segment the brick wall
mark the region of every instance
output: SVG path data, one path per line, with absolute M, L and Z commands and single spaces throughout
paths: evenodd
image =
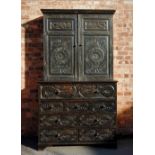
M 43 32 L 42 15 L 40 9 L 53 9 L 51 8 L 58 9 L 114 9 L 116 10 L 113 21 L 114 23 L 113 27 L 114 27 L 113 43 L 114 49 L 114 79 L 118 81 L 118 104 L 117 108 L 118 116 L 118 133 L 123 134 L 128 134 L 132 133 L 132 69 L 132 11 L 132 0 L 22 0 L 22 34 L 21 38 L 22 42 L 21 49 L 22 47 L 22 52 L 21 56 L 22 62 L 22 77 L 21 81 L 22 85 L 21 92 L 22 97 L 21 101 L 22 117 L 22 135 L 37 135 L 37 121 L 38 110 L 37 93 L 38 81 L 42 79 L 43 75 L 43 61 L 43 40 L 42 36 Z

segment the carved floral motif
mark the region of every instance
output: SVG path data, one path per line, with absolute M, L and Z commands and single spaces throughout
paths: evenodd
M 77 116 L 72 116 L 72 117 L 69 115 L 63 115 L 65 116 L 61 115 L 56 115 L 52 116 L 44 115 L 40 117 L 40 126 L 42 127 L 46 126 L 51 127 L 60 126 L 58 127 L 63 126 L 76 126 L 77 124 Z
M 112 129 L 105 129 L 99 130 L 95 129 L 91 129 L 90 128 L 89 133 L 87 129 L 81 129 L 79 135 L 79 141 L 92 141 L 101 142 L 107 140 L 112 140 L 114 137 L 114 133 Z
M 45 143 L 47 142 L 51 142 L 55 143 L 60 142 L 58 143 L 65 142 L 70 142 L 77 141 L 77 130 L 65 129 L 67 130 L 57 130 L 51 129 L 47 130 L 49 129 L 43 129 L 45 130 L 41 130 L 40 133 L 40 141 Z
M 103 37 L 85 37 L 85 70 L 84 68 L 85 74 L 103 74 L 107 73 L 107 51 L 108 53 L 107 49 L 108 45 L 107 38 Z
M 50 51 L 49 53 L 50 69 L 49 69 L 51 74 L 62 74 L 60 75 L 67 74 L 72 74 L 72 52 L 73 54 L 72 47 L 72 37 L 65 36 L 61 37 L 63 36 L 59 37 L 53 37 L 50 42 Z
M 49 29 L 52 30 L 72 30 L 72 21 L 56 21 L 52 20 L 54 21 L 49 21 Z
M 95 20 L 86 20 L 84 23 L 84 29 L 87 30 L 108 30 L 108 20 L 99 20 L 93 19 Z
M 52 84 L 54 85 L 42 86 L 41 87 L 41 98 L 73 98 L 71 97 L 85 98 L 89 97 L 92 98 L 109 97 L 115 97 L 115 87 L 113 85 L 109 84 L 103 85 L 105 84 L 70 84 L 66 85 L 56 84 Z

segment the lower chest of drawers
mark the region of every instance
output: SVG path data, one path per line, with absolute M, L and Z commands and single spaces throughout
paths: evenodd
M 92 89 L 92 84 L 88 83 L 83 85 L 82 93 L 79 92 L 76 87 L 76 85 L 73 85 L 72 88 L 77 90 L 73 90 L 70 87 L 71 85 L 67 83 L 67 85 L 63 84 L 58 84 L 46 83 L 40 85 L 40 92 L 39 97 L 40 95 L 39 110 L 39 134 L 38 132 L 39 140 L 39 146 L 60 145 L 65 145 L 98 144 L 102 144 L 107 142 L 111 142 L 115 140 L 116 118 L 116 85 L 111 82 L 109 86 L 107 83 L 101 83 L 94 84 Z M 105 86 L 105 88 L 102 88 L 103 93 L 100 93 L 101 89 L 97 89 L 97 84 L 100 88 Z M 60 89 L 54 89 L 55 86 Z M 82 84 L 79 86 L 82 87 Z

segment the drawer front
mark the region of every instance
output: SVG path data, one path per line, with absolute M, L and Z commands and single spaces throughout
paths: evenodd
M 84 101 L 78 100 L 74 101 L 70 100 L 64 101 L 60 101 L 56 100 L 58 101 L 41 101 L 40 104 L 40 112 L 43 113 L 49 113 L 54 114 L 54 113 L 71 112 L 115 112 L 116 108 L 116 106 L 115 101 Z
M 115 101 L 106 101 L 102 100 L 104 101 L 84 101 L 80 102 L 76 101 L 75 102 L 67 101 L 64 103 L 64 111 L 69 112 L 114 112 L 116 108 Z
M 103 142 L 107 141 L 114 140 L 115 136 L 115 130 L 113 129 L 88 129 L 90 130 L 86 129 L 81 129 L 79 132 L 79 142 Z
M 52 84 L 40 85 L 40 98 L 43 99 L 63 99 L 68 98 L 66 99 L 79 98 L 83 98 L 81 99 L 88 98 L 102 98 L 111 99 L 115 99 L 116 95 L 116 87 L 115 83 L 75 83 L 73 84 L 69 83 L 65 84 L 61 83 L 57 84 L 51 83 Z
M 40 116 L 40 127 L 65 127 L 67 126 L 72 127 L 76 127 L 78 123 L 78 117 L 75 115 L 76 116 L 72 115 L 44 115 Z
M 40 143 L 54 143 L 52 144 L 56 143 L 54 144 L 59 143 L 64 143 L 77 142 L 78 138 L 77 137 L 77 130 L 75 129 L 42 129 L 44 130 L 40 130 L 39 139 Z
M 116 126 L 115 125 L 115 115 L 113 113 L 109 114 L 110 113 L 105 114 L 105 113 L 103 114 L 83 114 L 80 116 L 79 117 L 79 125 L 85 127 L 104 127 L 104 128 L 106 127 L 107 128 Z
M 45 113 L 43 112 L 47 113 L 46 112 L 54 113 L 63 112 L 63 102 L 59 101 L 43 101 L 41 102 L 40 103 L 40 112 Z
M 63 115 L 44 115 L 40 116 L 40 126 L 41 128 L 48 127 L 58 127 L 56 128 L 63 127 L 75 127 L 79 126 L 84 127 L 93 127 L 91 126 L 98 127 L 105 127 L 109 128 L 110 127 L 114 127 L 115 125 L 115 113 L 103 113 L 97 114 L 91 113 L 93 114 L 84 114 L 78 115 L 73 114 Z

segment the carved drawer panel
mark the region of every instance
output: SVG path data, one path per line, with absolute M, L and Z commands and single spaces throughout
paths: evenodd
M 64 103 L 64 111 L 69 112 L 87 112 L 91 110 L 90 108 L 90 104 L 89 101 L 77 102 L 78 101 L 73 102 L 67 101 Z
M 94 142 L 92 141 L 97 142 L 103 142 L 107 140 L 110 141 L 108 140 L 113 140 L 114 138 L 114 129 L 88 129 L 90 130 L 86 129 L 81 129 L 79 132 L 79 141 L 82 142 Z
M 40 88 L 40 98 L 43 99 L 56 99 L 71 98 L 99 98 L 114 99 L 116 95 L 116 91 L 115 84 L 113 83 L 83 83 L 85 84 L 79 83 L 70 84 L 72 83 L 67 83 L 63 84 L 61 83 L 59 84 L 55 84 L 41 85 Z
M 106 113 L 102 114 L 88 114 L 90 115 L 86 114 L 82 114 L 79 118 L 79 125 L 82 126 L 93 127 L 91 126 L 98 127 L 100 126 L 105 127 L 111 127 L 115 125 L 115 121 L 114 116 L 115 118 L 114 114 L 108 114 L 110 113 L 105 114 Z
M 40 112 L 43 113 L 54 113 L 71 112 L 114 112 L 116 108 L 115 102 L 113 101 L 84 101 L 78 100 L 74 101 L 70 100 L 64 101 L 60 101 L 56 100 L 58 101 L 41 101 L 40 104 Z
M 43 101 L 45 102 L 41 102 L 40 105 L 40 112 L 51 112 L 52 113 L 63 112 L 63 102 L 55 101 L 51 102 Z
M 75 129 L 55 129 L 57 130 L 53 129 L 42 129 L 44 130 L 40 130 L 39 138 L 41 143 L 66 143 L 73 142 L 77 142 L 77 130 Z
M 71 115 L 41 115 L 40 118 L 40 127 L 46 127 L 44 126 L 51 127 L 60 127 L 65 126 L 63 127 L 68 126 L 74 127 L 77 126 L 78 122 L 77 120 L 78 120 L 77 116 Z
M 50 84 L 43 86 L 42 84 L 40 87 L 40 95 L 41 99 L 48 99 L 48 98 L 52 99 L 55 98 L 53 99 L 58 98 L 68 98 L 73 96 L 73 90 L 74 92 L 73 88 L 74 89 L 72 85 L 73 84 L 63 84 L 65 85 L 59 84 Z
M 71 103 L 73 102 L 66 101 L 64 104 L 64 111 L 71 112 L 114 112 L 115 110 L 115 102 L 113 101 L 90 101 L 76 102 L 78 101 Z
M 115 101 L 97 101 L 94 103 L 93 101 L 90 106 L 91 110 L 91 111 L 98 112 L 115 112 L 116 108 L 116 106 Z

